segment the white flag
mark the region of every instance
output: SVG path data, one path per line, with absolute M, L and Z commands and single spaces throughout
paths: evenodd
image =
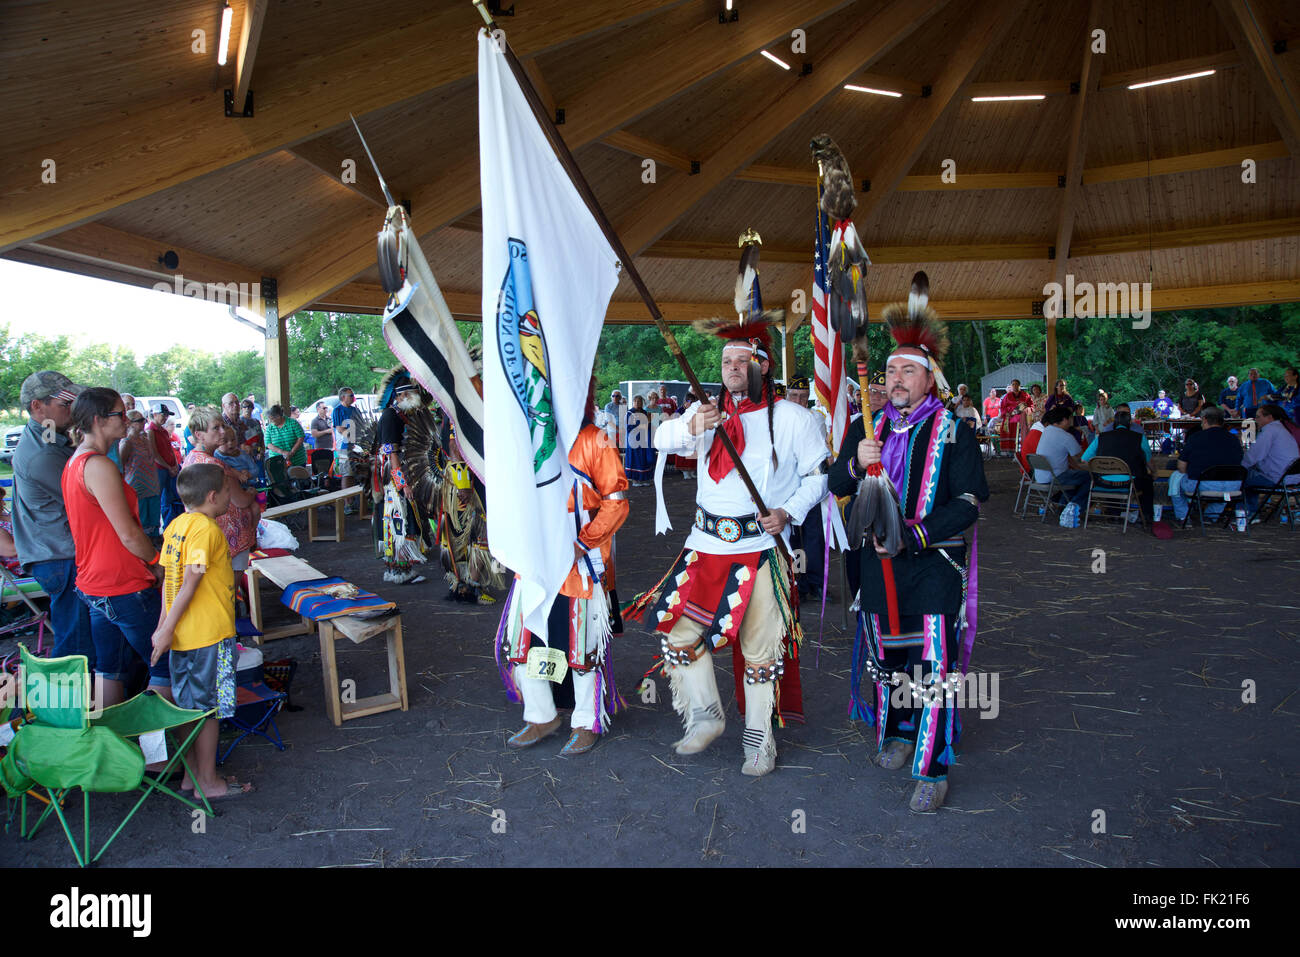
M 516 591 L 526 629 L 544 636 L 550 607 L 574 560 L 575 527 L 566 507 L 573 485 L 567 454 L 580 428 L 595 353 L 608 303 L 618 280 L 619 261 L 539 127 L 497 41 L 480 30 L 478 59 L 480 152 L 483 232 L 483 366 L 488 537 L 493 556 L 520 576 Z

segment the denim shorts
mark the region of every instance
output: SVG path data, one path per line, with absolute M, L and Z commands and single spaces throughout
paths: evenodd
M 96 671 L 109 680 L 125 680 L 131 668 L 133 655 L 139 657 L 147 666 L 152 652 L 152 636 L 160 623 L 161 595 L 159 589 L 149 588 L 137 592 L 107 597 L 90 596 L 78 590 L 78 594 L 89 609 L 92 637 L 96 653 Z M 149 668 L 149 684 L 170 687 L 169 655 L 163 654 L 156 665 Z

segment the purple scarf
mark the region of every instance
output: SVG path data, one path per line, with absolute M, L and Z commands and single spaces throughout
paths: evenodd
M 907 416 L 906 423 L 907 429 L 901 428 L 904 424 L 903 414 L 888 401 L 884 407 L 885 416 L 891 420 L 891 433 L 885 438 L 881 454 L 882 465 L 897 489 L 905 488 L 907 466 L 906 455 L 911 427 L 918 425 L 932 414 L 943 409 L 943 404 L 931 393 Z M 905 511 L 907 503 L 903 503 Z

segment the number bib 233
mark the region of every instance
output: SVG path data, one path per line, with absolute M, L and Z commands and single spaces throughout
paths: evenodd
M 526 665 L 526 676 L 530 678 L 547 680 L 557 683 L 562 683 L 568 670 L 567 658 L 562 650 L 543 647 L 534 647 L 529 649 Z

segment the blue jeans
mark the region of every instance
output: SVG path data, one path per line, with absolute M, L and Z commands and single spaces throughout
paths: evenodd
M 1088 499 L 1091 487 L 1092 473 L 1087 471 L 1069 469 L 1055 477 L 1056 484 L 1071 494 L 1069 501 L 1083 509 Z
M 184 506 L 179 497 L 176 485 L 176 478 L 166 469 L 156 469 L 157 473 L 161 495 L 160 509 L 161 513 L 161 524 L 164 531 L 173 519 L 184 512 Z
M 32 563 L 29 567 L 29 575 L 38 582 L 50 598 L 50 622 L 54 637 L 52 656 L 83 655 L 87 657 L 90 670 L 95 670 L 96 652 L 92 639 L 91 623 L 88 610 L 79 598 L 75 588 L 76 567 L 73 558 Z
M 77 593 L 89 610 L 92 634 L 98 661 L 97 671 L 110 680 L 125 680 L 132 665 L 130 655 L 134 652 L 147 666 L 152 653 L 152 636 L 159 624 L 161 615 L 161 592 L 154 587 L 140 591 L 117 596 L 101 597 L 87 595 L 78 589 Z M 170 687 L 169 655 L 163 654 L 156 665 L 149 667 L 149 684 Z
M 138 512 L 142 528 L 151 538 L 160 535 L 161 495 L 138 498 Z
M 1241 490 L 1241 483 L 1234 481 L 1211 481 L 1200 483 L 1196 480 L 1184 478 L 1178 488 L 1171 490 L 1170 497 L 1176 519 L 1181 522 L 1187 517 L 1189 510 L 1188 499 L 1197 493 L 1198 487 L 1204 492 L 1220 492 Z M 1216 503 L 1211 500 L 1203 503 L 1205 521 L 1214 521 L 1220 517 L 1225 503 L 1221 501 Z
M 1261 489 L 1270 489 L 1277 484 L 1257 467 L 1249 467 L 1246 480 L 1243 484 L 1244 498 L 1248 511 L 1256 510 L 1258 503 L 1257 491 Z

